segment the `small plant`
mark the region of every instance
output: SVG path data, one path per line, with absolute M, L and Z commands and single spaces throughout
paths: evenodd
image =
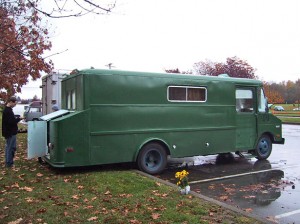
M 177 180 L 177 185 L 182 189 L 187 188 L 185 187 L 189 186 L 188 179 L 188 175 L 189 173 L 185 170 L 184 170 L 180 172 L 176 172 L 175 177 L 178 181 Z

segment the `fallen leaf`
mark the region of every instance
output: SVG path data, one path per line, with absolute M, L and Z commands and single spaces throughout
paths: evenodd
M 215 185 L 210 185 L 208 188 L 208 189 L 213 190 L 215 189 Z
M 22 174 L 18 175 L 18 178 L 23 181 L 26 179 L 22 178 L 26 175 L 25 174 Z
M 151 215 L 152 219 L 156 220 L 157 219 L 160 217 L 160 214 L 156 213 L 154 213 Z
M 106 208 L 102 208 L 102 213 L 104 214 L 108 214 L 108 212 Z
M 96 216 L 92 217 L 86 220 L 90 221 L 94 221 L 98 219 L 98 218 L 99 217 Z
M 16 220 L 11 222 L 8 222 L 8 224 L 18 224 L 22 222 L 23 220 L 24 219 L 20 218 Z
M 84 186 L 80 185 L 76 188 L 80 189 L 84 189 Z
M 221 201 L 222 200 L 224 201 L 228 200 L 228 196 L 224 195 L 219 197 Z
M 79 196 L 78 195 L 74 195 L 73 194 L 72 199 L 74 199 L 78 200 L 79 198 Z
M 250 208 L 243 209 L 247 212 L 250 213 L 254 210 L 251 208 Z
M 256 198 L 256 196 L 252 195 L 247 195 L 249 196 L 244 196 L 245 200 L 246 199 Z
M 272 222 L 277 223 L 278 221 L 275 217 L 269 216 L 267 216 L 266 219 Z
M 22 188 L 19 189 L 27 191 L 28 192 L 32 192 L 33 190 L 33 188 L 27 187 L 26 186 Z
M 12 185 L 10 186 L 13 188 L 20 188 L 18 183 L 17 182 Z
M 129 223 L 132 224 L 140 224 L 141 222 L 135 219 L 131 220 L 129 220 Z
M 29 197 L 24 199 L 26 199 L 26 202 L 31 203 L 34 201 L 32 198 Z
M 148 201 L 153 202 L 155 202 L 156 201 L 154 197 L 150 197 L 148 200 Z
M 35 213 L 44 213 L 48 210 L 44 209 L 46 208 L 42 208 L 36 211 L 38 212 Z
M 54 189 L 50 187 L 47 187 L 48 190 L 53 191 Z
M 120 194 L 119 197 L 124 198 L 129 198 L 133 196 L 132 194 Z
M 108 195 L 112 193 L 110 191 L 106 191 L 104 194 L 104 195 Z
M 37 173 L 36 176 L 41 177 L 44 175 L 40 173 Z
M 159 182 L 154 183 L 158 186 L 161 186 L 161 183 Z

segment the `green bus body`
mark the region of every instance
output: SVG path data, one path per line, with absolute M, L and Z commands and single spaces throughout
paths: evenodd
M 112 70 L 84 70 L 69 76 L 62 81 L 62 108 L 71 112 L 47 122 L 47 154 L 44 159 L 54 167 L 64 167 L 131 162 L 137 162 L 140 169 L 150 173 L 157 173 L 162 171 L 166 164 L 166 156 L 177 157 L 182 157 L 223 153 L 241 151 L 247 151 L 256 155 L 258 159 L 266 159 L 271 153 L 272 143 L 283 144 L 281 121 L 270 113 L 266 107 L 267 103 L 263 94 L 261 81 L 246 79 L 175 74 L 131 72 Z M 250 107 L 244 106 L 250 103 Z

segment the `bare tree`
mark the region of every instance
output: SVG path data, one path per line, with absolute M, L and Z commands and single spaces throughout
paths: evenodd
M 91 13 L 96 14 L 106 14 L 111 12 L 115 8 L 116 4 L 116 0 L 102 0 L 100 4 L 98 0 L 27 0 L 29 4 L 30 4 L 39 12 L 43 14 L 48 17 L 53 18 L 78 17 Z M 42 5 L 45 5 L 46 1 L 51 4 L 51 7 L 47 9 L 43 8 Z

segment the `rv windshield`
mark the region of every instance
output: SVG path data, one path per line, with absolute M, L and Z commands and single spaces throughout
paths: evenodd
M 267 99 L 265 97 L 264 92 L 262 88 L 261 88 L 259 89 L 258 90 L 258 111 L 261 112 L 267 112 L 268 108 L 267 103 Z

